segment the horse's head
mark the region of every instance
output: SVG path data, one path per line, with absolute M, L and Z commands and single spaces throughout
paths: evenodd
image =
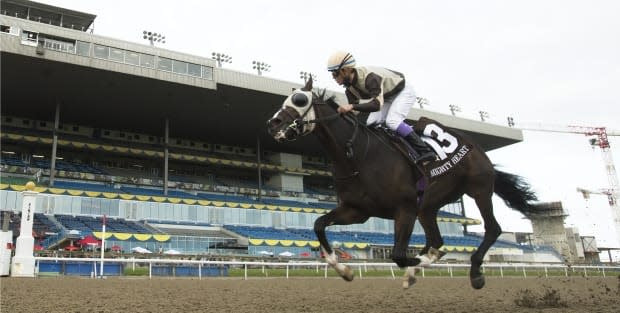
M 288 96 L 281 107 L 267 123 L 268 132 L 276 141 L 291 140 L 295 140 L 297 137 L 309 134 L 315 127 L 315 123 L 307 123 L 315 118 L 316 115 L 313 107 L 312 78 L 310 78 L 302 89 L 293 91 L 295 92 Z

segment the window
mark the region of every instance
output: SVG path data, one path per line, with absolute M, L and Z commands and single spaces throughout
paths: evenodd
M 78 41 L 76 43 L 76 53 L 79 55 L 86 56 L 90 56 L 90 43 L 86 42 Z
M 125 62 L 129 64 L 136 65 L 140 65 L 139 54 L 135 52 L 127 51 L 125 51 Z
M 201 66 L 197 64 L 188 63 L 188 74 L 192 76 L 199 77 L 201 77 Z
M 172 71 L 172 61 L 171 59 L 163 58 L 159 58 L 158 67 L 156 67 L 160 70 L 168 71 Z
M 109 59 L 113 61 L 122 62 L 124 62 L 124 50 L 115 48 L 110 48 L 110 54 Z
M 141 54 L 140 55 L 140 66 L 144 67 L 153 68 L 155 63 L 153 55 Z
M 181 74 L 187 74 L 188 66 L 189 65 L 185 62 L 174 60 L 172 60 L 172 68 L 173 72 Z
M 5 25 L 0 25 L 0 32 L 1 32 L 17 36 L 19 35 L 19 30 L 18 28 Z
M 109 47 L 95 44 L 94 47 L 94 57 L 98 58 L 107 59 L 108 59 L 109 55 Z
M 212 67 L 204 66 L 202 68 L 202 76 L 204 79 L 213 80 L 213 69 Z

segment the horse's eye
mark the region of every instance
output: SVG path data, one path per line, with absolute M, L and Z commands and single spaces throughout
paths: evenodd
M 308 103 L 308 98 L 306 94 L 302 93 L 295 93 L 291 98 L 292 103 L 296 106 L 301 107 L 303 107 L 307 105 Z

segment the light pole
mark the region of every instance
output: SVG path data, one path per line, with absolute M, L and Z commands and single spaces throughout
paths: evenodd
M 228 55 L 223 53 L 219 53 L 213 52 L 212 55 L 212 59 L 216 60 L 217 61 L 217 65 L 218 67 L 222 67 L 222 63 L 232 63 L 232 57 Z
M 508 126 L 510 127 L 514 127 L 515 125 L 513 117 L 509 117 L 511 116 L 507 117 Z
M 454 112 L 461 112 L 461 108 L 457 105 L 450 104 L 449 107 L 451 112 L 453 116 L 456 116 L 456 113 Z
M 154 32 L 144 30 L 143 33 L 143 39 L 149 40 L 151 46 L 154 46 L 154 43 L 165 43 L 165 37 L 163 34 L 159 34 Z
M 306 83 L 309 78 L 312 78 L 313 81 L 316 82 L 316 76 L 315 74 L 310 72 L 300 71 L 300 79 L 301 79 Z
M 424 110 L 424 106 L 430 104 L 429 100 L 426 98 L 420 97 L 416 97 L 416 101 L 422 110 L 423 108 Z
M 262 75 L 263 72 L 267 72 L 270 71 L 271 65 L 268 64 L 264 62 L 256 61 L 252 61 L 253 67 L 253 69 L 257 70 L 258 75 Z
M 486 119 L 489 118 L 489 113 L 485 111 L 479 111 L 480 117 L 482 122 L 485 122 Z

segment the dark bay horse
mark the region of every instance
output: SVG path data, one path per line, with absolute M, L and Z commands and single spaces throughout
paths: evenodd
M 426 266 L 443 256 L 438 249 L 444 244 L 437 223 L 437 214 L 441 207 L 458 199 L 464 194 L 473 198 L 481 213 L 485 227 L 485 234 L 481 244 L 471 258 L 470 280 L 473 287 L 477 289 L 484 287 L 485 280 L 480 268 L 485 254 L 501 233 L 501 229 L 494 216 L 491 198 L 495 192 L 511 207 L 521 212 L 532 212 L 537 208 L 527 202 L 537 199 L 527 184 L 517 176 L 496 170 L 482 149 L 462 136 L 446 132 L 436 124 L 429 121 L 422 132 L 438 139 L 435 144 L 442 149 L 439 154 L 441 159 L 421 168 L 414 166 L 388 137 L 365 126 L 352 114 L 337 114 L 338 104 L 332 99 L 312 92 L 312 79 L 300 90 L 296 90 L 284 102 L 282 107 L 267 123 L 268 131 L 277 141 L 294 140 L 300 136 L 312 133 L 316 135 L 333 161 L 336 192 L 338 196 L 338 206 L 315 221 L 314 230 L 325 253 L 327 262 L 347 281 L 353 280 L 353 271 L 339 262 L 325 235 L 325 228 L 332 225 L 346 225 L 366 222 L 370 216 L 394 220 L 395 237 L 392 260 L 401 268 L 407 268 L 403 285 L 406 289 L 415 282 L 416 266 Z M 406 252 L 415 222 L 418 217 L 426 235 L 426 245 L 417 257 L 407 257 Z M 428 180 L 420 202 L 418 191 L 418 182 L 426 176 Z

